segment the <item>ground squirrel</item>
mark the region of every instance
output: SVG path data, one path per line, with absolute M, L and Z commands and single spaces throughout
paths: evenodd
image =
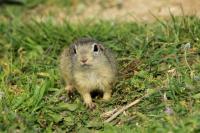
M 97 90 L 101 90 L 103 93 L 103 99 L 105 100 L 109 100 L 111 96 L 112 90 L 112 86 L 116 79 L 116 72 L 117 74 L 116 65 L 116 61 L 112 53 L 108 49 L 103 46 L 103 44 L 93 39 L 87 38 L 82 38 L 77 40 L 73 43 L 67 48 L 65 48 L 61 54 L 60 61 L 60 66 L 61 74 L 66 83 L 66 89 L 68 92 L 68 94 L 72 93 L 74 88 L 80 93 L 87 107 L 92 108 L 96 107 L 94 106 L 96 105 L 92 102 L 91 93 L 92 91 Z

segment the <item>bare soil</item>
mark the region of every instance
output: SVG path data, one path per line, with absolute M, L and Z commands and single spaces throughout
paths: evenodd
M 200 9 L 199 11 L 200 4 L 200 0 L 97 0 L 91 1 L 87 3 L 81 3 L 80 0 L 74 0 L 71 11 L 70 11 L 65 7 L 59 7 L 53 4 L 45 5 L 40 5 L 29 12 L 23 17 L 27 19 L 27 14 L 32 14 L 31 16 L 37 20 L 40 21 L 44 21 L 48 19 L 53 19 L 59 22 L 63 22 L 63 20 L 68 20 L 74 22 L 78 22 L 83 21 L 89 19 L 97 20 L 101 19 L 106 20 L 131 21 L 141 21 L 150 22 L 156 20 L 155 16 L 158 18 L 169 18 L 171 13 L 172 14 L 176 16 L 185 15 L 193 15 L 200 16 Z

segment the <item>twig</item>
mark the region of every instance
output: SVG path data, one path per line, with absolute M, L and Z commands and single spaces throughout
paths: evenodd
M 107 118 L 114 114 L 118 109 L 119 108 L 116 108 L 112 110 L 104 113 L 101 115 L 101 117 L 106 118 Z
M 108 123 L 115 119 L 116 117 L 129 108 L 138 103 L 144 98 L 149 96 L 149 93 L 146 94 L 140 98 L 139 98 L 127 105 L 123 107 L 115 113 L 109 118 L 106 120 L 105 119 L 105 123 Z

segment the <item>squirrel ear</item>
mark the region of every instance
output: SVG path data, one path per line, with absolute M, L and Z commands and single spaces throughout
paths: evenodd
M 76 47 L 78 46 L 74 45 L 71 45 L 69 49 L 69 52 L 72 54 L 76 54 Z
M 105 51 L 103 50 L 105 49 L 103 45 L 100 44 L 98 45 L 101 51 Z

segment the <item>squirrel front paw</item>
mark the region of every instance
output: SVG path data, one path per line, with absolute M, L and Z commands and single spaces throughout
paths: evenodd
M 92 102 L 88 103 L 86 103 L 86 107 L 90 109 L 95 109 L 96 108 L 96 104 Z
M 71 85 L 67 85 L 65 88 L 70 99 L 71 98 L 73 97 L 73 91 L 74 93 L 73 88 L 73 86 Z

